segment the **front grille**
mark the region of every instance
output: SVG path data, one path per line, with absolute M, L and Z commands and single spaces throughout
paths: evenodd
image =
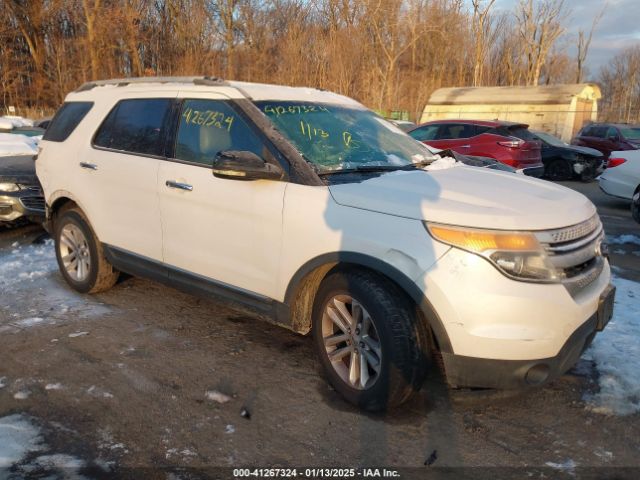
M 23 206 L 28 209 L 38 211 L 44 213 L 45 211 L 45 202 L 44 197 L 40 196 L 27 196 L 19 198 Z
M 544 248 L 551 262 L 562 277 L 562 282 L 573 297 L 598 278 L 604 267 L 604 259 L 601 252 L 601 244 L 604 238 L 603 226 L 597 214 L 582 223 L 565 228 L 536 232 L 536 236 Z

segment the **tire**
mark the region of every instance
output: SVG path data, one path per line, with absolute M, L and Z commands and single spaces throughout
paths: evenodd
M 558 159 L 553 161 L 546 165 L 544 173 L 545 177 L 552 181 L 569 180 L 573 179 L 573 172 L 572 167 L 567 160 Z
M 313 334 L 315 347 L 325 374 L 330 384 L 349 402 L 367 411 L 379 411 L 398 406 L 408 399 L 422 384 L 430 358 L 427 329 L 418 316 L 415 306 L 393 283 L 383 277 L 367 271 L 351 270 L 331 273 L 324 279 L 316 295 L 313 312 Z M 350 377 L 352 370 L 350 366 L 355 360 L 359 376 Z M 355 321 L 347 326 L 350 316 L 355 310 Z M 331 353 L 334 357 L 333 361 L 328 357 Z M 324 345 L 329 337 L 329 346 Z M 333 320 L 337 314 L 338 321 Z
M 57 261 L 60 270 L 65 280 L 72 288 L 81 293 L 97 293 L 110 289 L 117 281 L 119 274 L 105 258 L 103 249 L 88 221 L 82 211 L 75 206 L 62 211 L 55 220 L 54 229 L 54 237 Z
M 638 187 L 634 193 L 633 198 L 632 196 L 631 210 L 632 216 L 635 221 L 639 223 L 640 223 L 640 187 Z

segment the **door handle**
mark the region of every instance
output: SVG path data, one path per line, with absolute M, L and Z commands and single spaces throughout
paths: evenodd
M 176 182 L 176 181 L 167 180 L 165 184 L 167 187 L 171 188 L 184 190 L 188 191 L 192 191 L 193 190 L 193 186 L 185 183 Z
M 471 145 L 464 145 L 459 148 L 471 148 Z
M 98 168 L 99 167 L 95 164 L 86 162 L 80 162 L 79 166 L 80 165 L 83 168 L 93 170 L 97 170 Z

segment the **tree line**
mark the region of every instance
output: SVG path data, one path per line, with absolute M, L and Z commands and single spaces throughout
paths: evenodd
M 587 78 L 601 82 L 608 97 L 604 114 L 624 120 L 637 120 L 640 104 L 639 47 L 619 53 L 601 72 L 586 72 L 584 65 L 592 35 L 601 15 L 595 12 L 592 29 L 571 38 L 565 34 L 570 7 L 562 0 L 520 0 L 511 11 L 497 10 L 492 0 L 41 0 L 0 0 L 0 84 L 2 105 L 48 109 L 58 107 L 67 93 L 88 80 L 134 76 L 207 75 L 237 80 L 318 87 L 346 94 L 377 110 L 407 110 L 415 120 L 434 89 L 447 86 L 528 85 L 581 82 Z M 575 45 L 577 54 L 569 55 L 569 44 Z

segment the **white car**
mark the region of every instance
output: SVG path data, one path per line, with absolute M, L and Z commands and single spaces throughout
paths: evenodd
M 70 286 L 80 292 L 99 292 L 114 286 L 120 272 L 146 276 L 195 293 L 223 299 L 301 334 L 311 333 L 329 382 L 349 401 L 371 411 L 400 404 L 421 386 L 431 356 L 441 355 L 449 384 L 456 386 L 515 388 L 543 384 L 567 371 L 611 317 L 614 293 L 608 261 L 602 250 L 603 229 L 593 204 L 581 194 L 545 181 L 465 166 L 443 158 L 429 170 L 435 158 L 425 147 L 354 100 L 321 90 L 245 83 L 198 77 L 127 79 L 88 83 L 69 95 L 44 135 L 36 169 L 47 199 L 48 227 L 53 234 L 60 271 Z
M 616 151 L 612 152 L 607 163 L 607 168 L 598 178 L 600 188 L 607 194 L 616 197 L 631 201 L 631 209 L 632 215 L 635 221 L 640 223 L 640 150 L 630 150 L 628 151 Z

